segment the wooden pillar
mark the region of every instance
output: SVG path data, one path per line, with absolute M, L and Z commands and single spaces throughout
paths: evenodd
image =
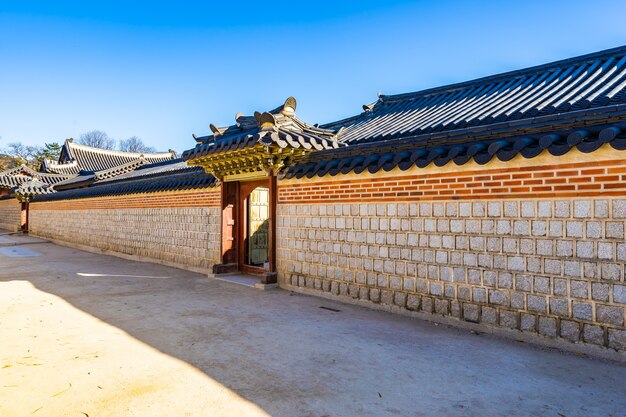
M 269 216 L 270 220 L 269 224 L 270 228 L 269 233 L 269 259 L 270 267 L 269 272 L 275 276 L 276 272 L 276 248 L 277 226 L 277 221 L 276 212 L 278 196 L 277 181 L 276 175 L 271 175 L 269 179 L 269 192 L 270 208 Z
M 28 228 L 29 208 L 29 202 L 27 201 L 21 203 L 21 216 L 20 223 L 21 231 L 25 232 L 26 233 L 28 232 Z

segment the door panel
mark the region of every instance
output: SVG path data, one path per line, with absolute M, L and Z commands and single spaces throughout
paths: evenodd
M 247 240 L 248 245 L 247 250 L 247 264 L 255 266 L 263 266 L 268 261 L 269 251 L 269 188 L 265 187 L 258 187 L 251 192 L 248 201 L 248 225 L 247 229 L 248 233 Z
M 237 207 L 237 202 L 239 195 L 239 182 L 228 182 L 222 184 L 223 189 L 222 192 L 222 251 L 224 264 L 237 263 L 237 231 L 238 223 L 237 218 L 238 214 Z

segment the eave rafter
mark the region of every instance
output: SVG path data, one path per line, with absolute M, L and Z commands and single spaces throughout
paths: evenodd
M 265 146 L 261 144 L 257 144 L 252 147 L 241 149 L 237 149 L 223 153 L 215 154 L 211 154 L 188 161 L 188 165 L 201 166 L 205 171 L 221 181 L 228 176 L 258 172 L 268 176 L 276 175 L 283 167 L 291 165 L 308 154 L 311 151 L 303 148 L 298 149 L 290 148 L 282 148 L 276 145 Z

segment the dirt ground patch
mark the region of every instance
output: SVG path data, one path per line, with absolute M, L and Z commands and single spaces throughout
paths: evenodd
M 0 256 L 0 416 L 329 416 L 501 416 L 619 416 L 626 408 L 626 366 L 537 348 L 385 313 L 278 290 L 262 291 L 212 280 L 197 274 L 166 267 L 87 253 L 50 244 L 26 245 L 40 256 Z

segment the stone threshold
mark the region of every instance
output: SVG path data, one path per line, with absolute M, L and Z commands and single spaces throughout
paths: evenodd
M 278 283 L 268 284 L 262 284 L 260 278 L 252 275 L 244 274 L 237 272 L 232 273 L 208 274 L 209 278 L 244 286 L 257 289 L 264 290 L 274 289 L 279 287 Z

